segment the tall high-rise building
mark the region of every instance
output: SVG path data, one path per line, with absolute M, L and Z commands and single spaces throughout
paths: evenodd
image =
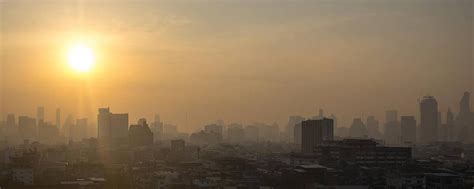
M 447 135 L 447 140 L 451 142 L 453 142 L 457 140 L 456 132 L 456 128 L 455 124 L 454 115 L 451 110 L 449 107 L 446 115 L 446 119 Z
M 374 118 L 376 117 L 372 116 L 368 116 L 370 117 L 367 117 L 366 123 L 368 134 L 369 137 L 372 138 L 377 139 L 381 139 L 382 136 L 381 135 L 379 128 L 379 121 Z
M 400 142 L 401 137 L 401 133 L 400 122 L 398 116 L 398 112 L 395 110 L 388 110 L 387 112 L 386 110 L 384 129 L 384 139 L 386 144 L 391 145 L 398 145 Z
M 403 144 L 407 144 L 411 145 L 412 144 L 416 144 L 416 121 L 414 116 L 401 116 L 401 143 Z
M 458 139 L 463 142 L 470 143 L 470 142 L 474 142 L 474 133 L 473 135 L 474 130 L 473 126 L 474 122 L 474 116 L 470 109 L 470 94 L 469 92 L 465 92 L 460 102 L 459 103 L 459 113 L 456 118 L 455 120 L 455 124 L 457 128 L 456 134 Z
M 72 115 L 70 113 L 66 118 L 64 125 L 62 129 L 62 132 L 65 138 L 69 140 L 72 140 L 73 136 L 74 119 Z
M 45 120 L 45 111 L 44 107 L 40 106 L 37 108 L 37 117 L 38 123 L 43 123 Z
M 133 146 L 148 146 L 153 145 L 153 134 L 147 124 L 146 119 L 142 118 L 143 119 L 138 120 L 138 124 L 130 126 L 129 133 L 128 133 L 130 145 Z
M 286 132 L 288 136 L 288 140 L 290 141 L 294 141 L 294 128 L 296 124 L 300 123 L 306 119 L 301 116 L 290 116 L 288 122 L 286 129 Z
M 28 140 L 32 141 L 33 140 L 37 140 L 37 135 L 36 120 L 35 118 L 31 118 L 27 116 L 20 116 L 18 117 L 18 121 L 19 135 L 20 139 L 24 140 Z
M 78 119 L 77 118 L 76 123 L 72 128 L 72 134 L 71 138 L 74 140 L 81 140 L 85 138 L 87 138 L 88 123 L 88 119 L 86 118 L 81 118 L 83 119 Z
M 355 118 L 357 119 L 354 119 L 352 124 L 349 130 L 349 133 L 350 137 L 359 138 L 365 138 L 368 136 L 368 132 L 366 126 L 360 118 Z
M 385 123 L 393 122 L 397 122 L 398 120 L 398 111 L 396 110 L 389 110 L 384 113 L 386 113 L 385 116 L 386 116 L 385 119 Z
M 55 116 L 56 122 L 56 126 L 60 129 L 62 129 L 61 120 L 61 112 L 60 108 L 57 108 L 56 111 L 56 118 Z
M 5 133 L 9 140 L 10 139 L 15 139 L 13 138 L 17 135 L 18 129 L 16 123 L 15 115 L 13 114 L 8 114 L 7 116 L 5 126 L 6 124 Z
M 123 143 L 127 141 L 128 137 L 128 114 L 115 114 L 111 113 L 109 108 L 100 108 L 98 116 L 98 139 L 103 142 L 117 144 Z
M 323 119 L 317 120 L 307 120 L 302 122 L 302 152 L 307 153 L 312 153 L 315 147 L 319 145 L 324 141 L 333 140 L 334 136 L 334 132 L 333 119 L 324 118 Z
M 433 96 L 425 96 L 420 102 L 420 137 L 421 135 L 420 142 L 423 143 L 427 143 L 436 142 L 438 139 L 438 104 L 436 100 Z
M 154 122 L 151 123 L 151 128 L 150 128 L 153 133 L 154 137 L 154 140 L 160 140 L 162 139 L 163 131 L 163 126 L 164 126 L 162 121 L 161 120 L 160 115 L 156 114 L 154 118 Z
M 294 126 L 294 144 L 300 145 L 301 143 L 302 145 L 302 122 L 298 123 Z

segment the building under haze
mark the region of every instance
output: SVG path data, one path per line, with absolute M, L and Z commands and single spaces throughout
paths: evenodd
M 146 121 L 147 120 L 143 118 L 138 121 L 138 124 L 134 125 L 131 125 L 129 131 L 129 141 L 131 146 L 149 146 L 153 145 L 153 134 Z
M 473 126 L 474 120 L 474 116 L 470 109 L 470 94 L 469 92 L 465 92 L 460 102 L 459 103 L 459 113 L 456 118 L 455 120 L 455 124 L 457 128 L 457 130 L 455 134 L 458 139 L 463 142 L 474 142 L 474 124 Z
M 368 134 L 369 137 L 372 138 L 377 139 L 381 139 L 382 137 L 382 135 L 379 129 L 379 121 L 374 118 L 376 117 L 372 116 L 368 116 L 370 117 L 367 117 L 366 123 Z
M 109 108 L 100 108 L 98 116 L 98 140 L 110 144 L 118 144 L 125 143 L 128 139 L 128 114 L 115 114 L 111 113 Z
M 432 96 L 425 96 L 420 102 L 420 143 L 427 143 L 436 142 L 438 139 L 438 103 L 434 97 Z
M 400 144 L 401 132 L 400 124 L 398 116 L 398 111 L 394 110 L 389 110 L 385 112 L 385 114 L 384 135 L 385 144 L 392 145 L 398 145 Z
M 5 132 L 6 137 L 7 135 L 7 140 L 13 141 L 18 132 L 18 130 L 16 122 L 15 115 L 13 114 L 8 114 L 7 117 L 5 125 L 6 125 Z
M 315 147 L 319 145 L 324 141 L 329 141 L 333 140 L 334 136 L 334 132 L 333 119 L 324 118 L 323 119 L 315 120 L 307 120 L 302 122 L 302 128 L 301 126 L 302 136 L 302 152 L 307 153 L 312 153 Z
M 163 139 L 162 138 L 163 132 L 163 127 L 164 125 L 162 121 L 161 120 L 160 115 L 157 114 L 156 113 L 154 122 L 151 124 L 151 128 L 150 128 L 153 133 L 154 137 L 154 141 Z
M 411 145 L 416 144 L 416 138 L 417 134 L 416 130 L 417 130 L 415 117 L 413 116 L 401 116 L 401 143 L 405 145 Z
M 290 141 L 294 141 L 295 139 L 295 132 L 294 134 L 295 129 L 295 125 L 300 124 L 303 120 L 304 122 L 305 118 L 301 116 L 290 116 L 288 122 L 286 129 L 286 133 L 288 136 L 288 140 Z
M 71 139 L 76 141 L 81 140 L 85 138 L 87 138 L 88 123 L 88 119 L 86 118 L 81 118 L 83 119 L 78 119 L 76 120 L 76 124 L 72 126 L 71 131 Z
M 362 120 L 363 119 L 357 118 L 355 119 L 354 119 L 349 130 L 349 136 L 355 138 L 365 138 L 368 136 L 368 132 L 366 127 Z
M 19 116 L 18 119 L 19 132 L 19 136 L 21 140 L 31 140 L 29 141 L 37 140 L 37 135 L 38 137 L 37 131 L 36 120 L 37 119 L 26 116 Z
M 238 143 L 244 141 L 244 135 L 245 137 L 243 126 L 239 124 L 231 124 L 227 130 L 227 140 L 232 143 Z

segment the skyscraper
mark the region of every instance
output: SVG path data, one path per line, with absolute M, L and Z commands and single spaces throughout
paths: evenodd
M 151 124 L 151 128 L 150 128 L 153 133 L 154 137 L 154 140 L 160 140 L 162 139 L 163 131 L 163 122 L 162 122 L 159 114 L 156 114 L 154 118 L 155 119 L 153 123 Z
M 37 108 L 37 119 L 39 124 L 44 122 L 45 120 L 45 111 L 44 107 L 40 106 Z
M 334 132 L 333 119 L 324 118 L 323 119 L 317 120 L 307 120 L 302 122 L 302 128 L 301 126 L 302 132 L 302 152 L 307 153 L 312 153 L 315 147 L 320 144 L 324 141 L 331 140 L 333 140 L 334 136 Z
M 128 114 L 115 114 L 111 113 L 109 108 L 100 108 L 98 116 L 98 139 L 103 142 L 108 143 L 118 144 L 126 142 L 128 137 Z
M 9 114 L 7 115 L 6 124 L 5 122 L 6 126 L 5 132 L 6 130 L 6 135 L 9 139 L 13 139 L 17 133 L 18 131 L 16 124 L 15 114 Z
M 302 122 L 299 123 L 294 126 L 294 144 L 300 145 L 301 143 L 302 145 Z
M 27 116 L 20 116 L 18 117 L 19 133 L 19 137 L 22 137 L 19 139 L 26 140 L 36 140 L 37 138 L 36 118 L 31 118 Z
M 398 121 L 398 114 L 397 110 L 389 110 L 384 113 L 386 113 L 385 122 L 385 123 L 394 122 Z
M 404 144 L 416 144 L 416 121 L 414 116 L 401 116 L 401 143 Z
M 286 129 L 286 132 L 288 136 L 289 141 L 294 141 L 294 132 L 295 128 L 294 128 L 296 124 L 300 123 L 305 120 L 304 119 L 302 116 L 290 116 L 288 122 Z
M 374 118 L 376 117 L 372 116 L 368 116 L 367 119 L 366 123 L 367 127 L 368 135 L 370 138 L 379 139 L 382 137 L 379 128 L 379 121 Z
M 59 128 L 57 129 L 62 129 L 61 120 L 61 112 L 60 108 L 57 108 L 56 111 L 56 126 Z
M 454 115 L 451 110 L 449 107 L 446 115 L 446 119 L 447 135 L 447 140 L 451 142 L 453 142 L 457 140 L 456 132 L 456 128 L 454 119 Z
M 457 128 L 457 137 L 460 141 L 465 142 L 474 142 L 473 136 L 472 132 L 474 131 L 473 126 L 472 126 L 474 122 L 474 117 L 470 109 L 470 94 L 469 92 L 465 92 L 459 104 L 459 113 L 457 117 L 456 116 L 455 124 Z
M 349 130 L 349 133 L 350 137 L 359 138 L 366 138 L 368 134 L 367 128 L 366 127 L 362 120 L 359 118 L 355 118 L 357 119 L 354 119 L 352 124 Z
M 81 140 L 85 138 L 87 138 L 88 120 L 87 118 L 82 118 L 84 119 L 77 119 L 75 124 L 72 129 L 72 139 L 75 140 Z
M 398 112 L 395 110 L 387 110 L 386 113 L 384 128 L 384 139 L 386 144 L 391 145 L 397 145 L 400 143 L 401 133 L 400 124 L 398 116 Z
M 420 135 L 421 136 L 420 141 L 422 143 L 427 143 L 436 142 L 438 139 L 438 104 L 436 100 L 433 96 L 425 96 L 420 102 L 420 128 L 421 132 Z
M 153 134 L 150 129 L 146 121 L 147 120 L 143 118 L 138 121 L 138 124 L 130 126 L 129 133 L 128 133 L 130 145 L 133 146 L 148 146 L 153 145 Z

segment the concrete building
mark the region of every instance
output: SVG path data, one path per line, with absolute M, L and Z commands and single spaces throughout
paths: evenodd
M 416 121 L 414 116 L 401 116 L 401 143 L 405 145 L 411 145 L 416 144 L 416 136 L 417 136 L 416 132 L 417 128 L 416 127 Z
M 138 122 L 139 123 L 135 125 L 131 125 L 129 131 L 129 141 L 131 146 L 149 146 L 153 145 L 153 134 L 148 126 L 145 119 L 141 118 Z
M 324 118 L 323 119 L 317 120 L 307 120 L 302 122 L 302 142 L 301 146 L 302 148 L 302 152 L 307 153 L 312 153 L 315 147 L 322 143 L 324 141 L 333 140 L 334 136 L 334 132 L 333 121 L 332 119 Z
M 438 139 L 438 104 L 436 100 L 433 96 L 425 96 L 420 102 L 420 132 L 421 130 L 420 137 L 420 142 L 423 143 L 429 143 L 436 142 Z
M 99 141 L 107 143 L 111 143 L 115 144 L 126 143 L 128 140 L 128 114 L 115 114 L 111 113 L 109 108 L 100 108 L 98 116 L 98 137 Z
M 37 140 L 38 135 L 37 133 L 36 120 L 35 118 L 31 118 L 27 116 L 20 116 L 18 117 L 19 133 L 19 137 L 21 137 L 21 140 L 31 140 L 29 141 Z

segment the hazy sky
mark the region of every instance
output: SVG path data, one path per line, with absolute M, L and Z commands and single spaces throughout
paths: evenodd
M 130 112 L 131 123 L 140 117 L 152 118 L 154 113 L 159 113 L 165 122 L 178 124 L 181 130 L 190 130 L 222 118 L 226 123 L 235 122 L 250 123 L 254 121 L 275 122 L 285 125 L 289 115 L 312 116 L 321 108 L 337 115 L 342 126 L 348 125 L 354 117 L 374 115 L 382 121 L 385 109 L 398 109 L 402 115 L 418 114 L 417 99 L 427 94 L 434 95 L 439 101 L 441 111 L 445 112 L 449 106 L 456 112 L 463 92 L 472 90 L 473 54 L 473 0 L 467 0 L 291 0 L 270 1 L 266 0 L 175 1 L 124 1 L 98 0 L 94 1 L 52 0 L 0 0 L 0 59 L 1 68 L 0 104 L 2 113 L 14 112 L 18 114 L 35 116 L 36 105 L 45 105 L 48 120 L 53 121 L 55 107 L 62 107 L 63 114 L 72 113 L 82 116 L 89 115 L 95 120 L 96 108 L 110 106 L 114 113 Z M 93 70 L 87 75 L 75 73 L 68 68 L 65 58 L 68 46 L 75 41 L 84 41 L 93 48 L 97 60 Z

